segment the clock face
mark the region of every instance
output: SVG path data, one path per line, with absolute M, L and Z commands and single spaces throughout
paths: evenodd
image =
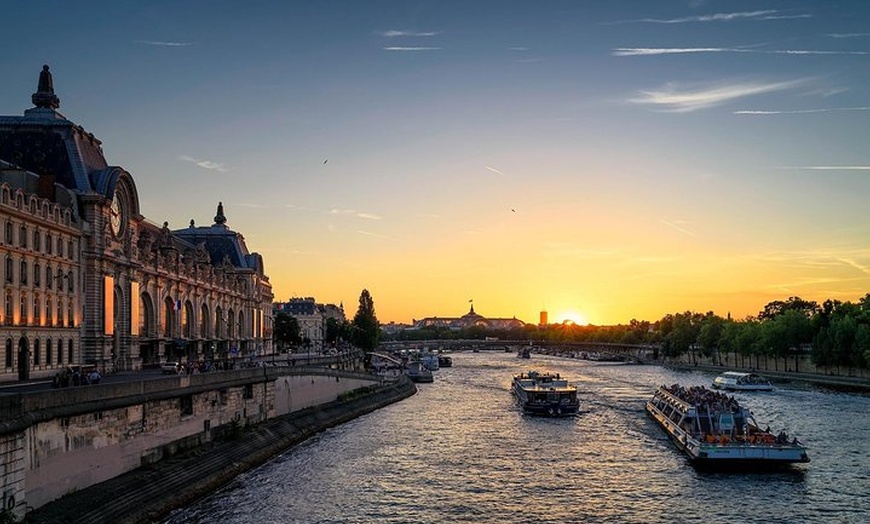
M 120 237 L 123 232 L 126 221 L 126 216 L 124 204 L 118 192 L 116 190 L 110 208 L 111 212 L 110 221 L 111 228 L 113 233 L 116 237 Z

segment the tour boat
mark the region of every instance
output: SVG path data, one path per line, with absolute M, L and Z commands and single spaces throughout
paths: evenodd
M 806 447 L 796 438 L 790 439 L 783 430 L 776 436 L 767 429 L 762 430 L 756 422 L 750 410 L 740 406 L 734 398 L 700 386 L 686 387 L 674 385 L 659 387 L 651 400 L 646 403 L 646 412 L 660 424 L 681 451 L 685 453 L 694 465 L 714 467 L 766 467 L 809 462 Z
M 754 373 L 727 371 L 718 376 L 713 380 L 712 387 L 718 389 L 740 391 L 770 391 L 775 389 L 768 379 Z
M 512 392 L 516 397 L 523 411 L 529 414 L 557 417 L 574 415 L 578 412 L 579 404 L 576 387 L 568 384 L 567 379 L 561 378 L 559 374 L 541 373 L 533 371 L 514 376 L 512 384 Z
M 447 368 L 448 367 L 452 367 L 452 359 L 450 356 L 444 355 L 439 355 L 438 357 L 438 361 L 439 367 Z

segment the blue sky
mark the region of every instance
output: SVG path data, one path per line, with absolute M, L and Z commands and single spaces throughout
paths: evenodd
M 471 298 L 481 314 L 534 321 L 543 307 L 555 322 L 567 318 L 603 324 L 655 318 L 686 309 L 741 316 L 758 312 L 768 301 L 787 298 L 855 300 L 870 291 L 870 227 L 866 215 L 870 168 L 866 142 L 870 135 L 870 3 L 862 1 L 616 1 L 76 2 L 0 2 L 4 19 L 0 113 L 15 115 L 28 108 L 42 63 L 50 64 L 62 113 L 100 138 L 108 161 L 133 173 L 146 218 L 175 227 L 211 223 L 217 202 L 223 200 L 230 226 L 244 234 L 250 249 L 263 253 L 278 301 L 301 295 L 346 304 L 351 315 L 362 287 L 371 290 L 381 321 L 463 314 Z

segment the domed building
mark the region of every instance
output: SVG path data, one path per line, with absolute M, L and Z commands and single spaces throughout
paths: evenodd
M 121 167 L 107 164 L 99 139 L 61 114 L 49 67 L 44 66 L 31 99 L 34 105 L 21 116 L 0 116 L 0 279 L 4 283 L 3 305 L 0 309 L 0 340 L 4 345 L 0 382 L 50 375 L 69 365 L 92 365 L 107 371 L 137 369 L 164 361 L 236 358 L 271 353 L 271 287 L 261 255 L 248 251 L 242 235 L 229 229 L 223 207 L 219 202 L 212 226 L 170 230 L 166 221 L 161 228 L 143 216 L 133 175 Z

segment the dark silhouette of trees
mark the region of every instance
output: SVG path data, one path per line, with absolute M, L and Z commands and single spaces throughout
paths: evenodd
M 351 340 L 354 345 L 366 351 L 372 351 L 376 349 L 380 340 L 380 328 L 378 320 L 376 316 L 374 303 L 372 297 L 367 289 L 363 289 L 359 299 L 359 306 L 352 322 L 352 327 Z
M 273 337 L 278 344 L 280 351 L 285 352 L 288 347 L 292 347 L 296 345 L 300 342 L 300 327 L 297 319 L 288 313 L 283 311 L 279 311 L 274 315 L 273 324 Z

